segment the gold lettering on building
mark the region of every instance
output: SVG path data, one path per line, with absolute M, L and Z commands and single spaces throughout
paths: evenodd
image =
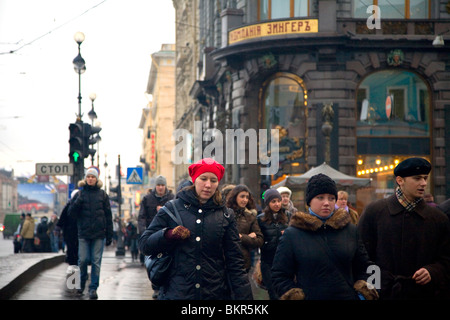
M 228 33 L 228 41 L 230 45 L 238 42 L 256 38 L 280 35 L 293 34 L 314 33 L 318 32 L 318 19 L 308 19 L 306 20 L 298 20 L 276 21 L 246 26 L 233 30 Z

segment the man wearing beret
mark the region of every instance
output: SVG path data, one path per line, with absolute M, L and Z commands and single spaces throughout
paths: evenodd
M 450 224 L 446 216 L 439 210 L 426 204 L 423 198 L 431 169 L 431 164 L 423 158 L 408 158 L 397 165 L 394 171 L 397 187 L 395 193 L 386 199 L 377 200 L 368 205 L 361 216 L 358 226 L 361 237 L 366 247 L 370 258 L 381 269 L 381 284 L 380 299 L 450 299 Z

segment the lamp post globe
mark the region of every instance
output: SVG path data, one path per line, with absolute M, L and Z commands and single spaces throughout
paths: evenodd
M 79 44 L 77 45 L 81 45 L 81 43 L 85 40 L 85 36 L 83 32 L 76 32 L 74 36 L 74 40 Z

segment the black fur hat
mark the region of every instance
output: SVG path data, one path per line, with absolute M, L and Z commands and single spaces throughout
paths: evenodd
M 331 194 L 335 196 L 337 200 L 337 188 L 335 182 L 331 178 L 326 175 L 322 174 L 317 174 L 309 179 L 306 189 L 306 194 L 305 196 L 306 200 L 306 204 L 309 206 L 312 199 L 316 196 L 320 194 Z

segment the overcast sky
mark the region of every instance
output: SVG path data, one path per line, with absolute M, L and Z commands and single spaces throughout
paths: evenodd
M 11 0 L 0 0 L 0 168 L 9 170 L 14 169 L 16 176 L 30 176 L 35 173 L 35 163 L 69 163 L 69 123 L 74 122 L 78 111 L 78 76 L 74 70 L 72 61 L 78 54 L 77 44 L 74 40 L 74 34 L 78 31 L 85 33 L 85 40 L 81 46 L 81 54 L 86 62 L 86 72 L 81 75 L 81 88 L 83 121 L 90 123 L 87 113 L 91 110 L 90 92 L 97 95 L 94 105 L 101 126 L 100 161 L 101 178 L 104 177 L 105 152 L 112 175 L 120 153 L 123 171 L 139 164 L 139 158 L 142 152 L 142 130 L 138 128 L 142 110 L 148 102 L 145 92 L 151 64 L 151 54 L 160 50 L 162 43 L 175 43 L 175 12 L 171 0 Z M 85 160 L 85 167 L 91 162 Z

